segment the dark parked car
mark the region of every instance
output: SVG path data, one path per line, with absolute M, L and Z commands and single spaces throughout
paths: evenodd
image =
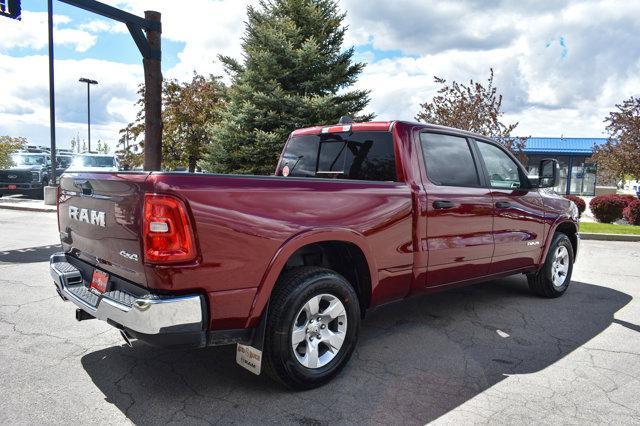
M 271 376 L 293 388 L 312 388 L 328 381 L 347 363 L 356 345 L 361 320 L 370 308 L 396 300 L 520 273 L 526 274 L 533 293 L 545 297 L 559 297 L 568 289 L 579 243 L 577 210 L 571 202 L 545 189 L 557 184 L 557 161 L 542 160 L 537 179 L 530 179 L 515 157 L 489 138 L 455 129 L 393 120 L 389 122 L 349 123 L 297 130 L 290 134 L 274 176 L 250 176 L 151 172 L 111 173 L 69 173 L 62 176 L 59 197 L 59 227 L 63 251 L 51 256 L 50 271 L 61 297 L 77 305 L 77 320 L 99 318 L 119 329 L 126 340 L 135 339 L 162 346 L 187 345 L 196 347 L 237 343 L 237 362 L 257 374 L 265 369 Z

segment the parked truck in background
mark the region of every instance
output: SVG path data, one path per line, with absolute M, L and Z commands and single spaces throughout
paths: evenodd
M 237 362 L 257 374 L 265 370 L 273 377 L 294 389 L 311 388 L 327 382 L 345 366 L 356 345 L 361 320 L 368 310 L 391 301 L 516 274 L 526 274 L 533 293 L 545 297 L 559 297 L 568 289 L 579 242 L 577 211 L 569 201 L 549 191 L 557 182 L 557 162 L 544 159 L 538 179 L 530 179 L 516 158 L 489 138 L 451 128 L 398 121 L 325 125 L 293 131 L 286 144 L 274 176 L 251 176 L 149 172 L 113 173 L 65 173 L 61 179 L 58 215 L 63 251 L 52 256 L 49 270 L 61 297 L 77 305 L 77 319 L 101 318 L 120 330 L 127 341 L 135 338 L 155 345 L 204 347 L 210 345 L 237 344 Z
M 49 153 L 45 152 L 33 152 L 25 151 L 12 154 L 11 158 L 14 165 L 6 169 L 0 171 L 0 196 L 6 195 L 21 194 L 36 198 L 43 198 L 43 193 L 44 187 L 48 185 L 52 178 L 51 167 L 51 161 Z M 59 170 L 60 175 L 63 170 Z

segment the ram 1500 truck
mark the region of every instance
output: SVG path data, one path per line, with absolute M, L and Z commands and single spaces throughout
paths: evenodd
M 526 274 L 532 291 L 542 297 L 559 297 L 568 289 L 579 242 L 576 205 L 546 189 L 557 185 L 557 162 L 543 159 L 538 178 L 532 180 L 515 157 L 489 138 L 451 128 L 399 121 L 386 122 L 347 123 L 294 130 L 286 143 L 274 176 L 253 176 L 151 172 L 65 173 L 60 180 L 58 219 L 63 251 L 50 257 L 50 272 L 61 298 L 75 303 L 77 320 L 99 318 L 119 329 L 127 342 L 135 339 L 162 346 L 237 344 L 237 362 L 257 374 L 264 370 L 291 388 L 310 388 L 328 381 L 347 363 L 356 345 L 360 323 L 366 311 L 388 302 L 515 274 Z

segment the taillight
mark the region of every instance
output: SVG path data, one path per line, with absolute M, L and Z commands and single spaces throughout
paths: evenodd
M 182 262 L 194 259 L 196 255 L 195 242 L 185 204 L 178 198 L 167 195 L 145 194 L 143 221 L 143 236 L 145 260 L 150 262 L 159 263 Z
M 58 229 L 60 232 L 61 227 L 60 226 L 60 195 L 61 197 L 60 182 L 56 187 L 56 209 L 57 215 Z

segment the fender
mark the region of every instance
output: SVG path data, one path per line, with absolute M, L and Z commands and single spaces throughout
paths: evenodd
M 286 263 L 292 254 L 300 248 L 309 244 L 327 241 L 341 241 L 351 243 L 357 246 L 363 253 L 368 264 L 372 288 L 378 283 L 378 272 L 372 252 L 364 236 L 358 232 L 345 228 L 321 228 L 301 232 L 291 237 L 280 246 L 271 260 L 257 290 L 245 327 L 255 327 L 264 311 L 276 282 Z
M 543 266 L 551 244 L 554 235 L 557 229 L 561 224 L 566 223 L 571 223 L 577 232 L 578 228 L 575 221 L 571 217 L 567 215 L 559 215 L 550 227 L 548 234 L 546 237 L 544 249 L 542 252 L 542 255 L 538 263 L 538 270 Z

